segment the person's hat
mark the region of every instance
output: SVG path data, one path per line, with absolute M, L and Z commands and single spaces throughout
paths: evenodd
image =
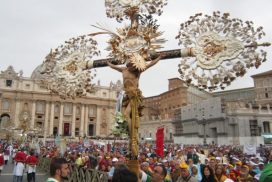
M 221 157 L 217 157 L 214 159 L 218 160 L 221 160 Z
M 118 162 L 118 160 L 115 156 L 112 160 L 112 162 Z
M 233 180 L 229 179 L 227 179 L 223 182 L 233 182 Z
M 210 156 L 210 160 L 215 160 L 216 158 L 212 156 L 211 158 Z
M 249 161 L 250 165 L 253 166 L 257 166 L 257 164 L 255 162 L 251 161 Z
M 234 157 L 231 159 L 238 161 L 240 161 L 238 158 Z
M 149 166 L 149 163 L 148 162 L 144 162 L 140 165 L 145 166 Z
M 249 170 L 249 166 L 245 165 L 242 165 L 242 168 L 244 168 L 248 170 Z
M 242 162 L 241 161 L 237 161 L 236 164 L 237 165 L 238 165 L 242 166 Z
M 184 162 L 180 164 L 180 168 L 183 169 L 188 169 L 190 167 Z

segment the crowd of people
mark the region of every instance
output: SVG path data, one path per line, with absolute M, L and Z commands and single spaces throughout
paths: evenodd
M 25 150 L 17 144 L 19 142 L 15 142 L 11 143 L 1 139 L 0 144 L 0 175 L 5 165 L 9 165 L 8 164 L 10 160 L 13 165 L 14 163 L 13 172 L 13 182 L 22 182 L 24 173 L 28 174 L 27 175 L 27 181 L 30 182 L 35 182 L 36 174 L 36 169 L 38 162 L 38 158 L 37 154 L 35 150 L 30 148 L 31 147 L 26 147 L 27 150 Z
M 51 158 L 50 177 L 47 182 L 61 181 L 69 176 L 70 172 L 69 166 L 71 165 L 86 169 L 90 168 L 105 172 L 108 176 L 109 181 L 114 182 L 138 181 L 139 178 L 142 182 L 233 182 L 272 182 L 272 153 L 270 148 L 266 146 L 260 146 L 254 155 L 245 154 L 241 146 L 196 145 L 191 145 L 185 146 L 177 144 L 165 144 L 163 157 L 156 154 L 155 144 L 145 143 L 140 144 L 138 160 L 140 165 L 139 170 L 139 174 L 135 174 L 128 169 L 127 162 L 129 158 L 128 145 L 125 141 L 112 144 L 99 144 L 91 142 L 87 145 L 82 141 L 74 141 L 66 142 L 64 148 L 54 142 L 39 145 L 39 149 L 34 149 L 28 144 L 18 145 L 16 141 L 11 144 L 1 140 L 0 147 L 0 171 L 7 162 L 7 157 L 13 159 L 14 165 L 14 181 L 21 182 L 24 171 L 26 171 L 28 182 L 35 181 L 35 174 L 38 161 L 38 157 Z

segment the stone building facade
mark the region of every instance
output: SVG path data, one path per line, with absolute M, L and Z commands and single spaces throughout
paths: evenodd
M 245 88 L 232 90 L 216 92 L 213 93 L 214 98 L 215 97 L 220 97 L 224 102 L 241 101 L 246 103 L 250 103 L 254 105 L 256 104 L 255 97 L 255 87 L 247 87 L 249 88 Z
M 95 92 L 80 98 L 63 100 L 57 95 L 51 93 L 39 82 L 40 76 L 37 69 L 33 72 L 31 78 L 23 77 L 22 73 L 16 73 L 11 65 L 6 70 L 1 72 L 0 77 L 0 105 L 1 127 L 3 128 L 11 124 L 15 127 L 21 127 L 23 121 L 26 121 L 27 126 L 30 130 L 38 127 L 42 128 L 42 133 L 38 134 L 47 137 L 58 135 L 74 137 L 79 136 L 107 136 L 110 134 L 113 124 L 113 115 L 118 91 L 122 85 L 119 80 L 116 84 L 112 83 L 108 87 L 102 86 L 98 83 L 95 87 Z
M 255 98 L 257 104 L 265 105 L 270 104 L 268 105 L 272 105 L 272 71 L 269 71 L 258 74 L 250 76 L 253 78 L 254 82 L 254 87 L 256 96 L 256 100 Z
M 236 145 L 253 144 L 257 145 L 266 143 L 264 135 L 271 135 L 272 131 L 272 111 L 270 107 L 261 107 L 240 101 L 232 101 L 224 102 L 219 96 L 214 98 L 211 98 L 199 103 L 186 106 L 181 109 L 181 122 L 183 126 L 183 130 L 182 133 L 176 133 L 175 141 L 176 143 L 191 144 L 204 144 L 204 138 L 206 138 L 207 143 L 213 143 L 223 145 Z
M 200 90 L 194 87 L 188 86 L 179 78 L 172 78 L 168 80 L 168 91 L 156 96 L 148 97 L 144 98 L 144 105 L 145 107 L 143 111 L 144 115 L 141 119 L 141 123 L 139 131 L 139 138 L 143 139 L 148 138 L 154 141 L 156 134 L 157 128 L 162 126 L 164 127 L 165 139 L 167 141 L 172 141 L 175 133 L 175 127 L 171 122 L 176 119 L 176 111 L 183 106 L 190 104 L 197 103 L 205 99 L 212 97 L 210 93 Z

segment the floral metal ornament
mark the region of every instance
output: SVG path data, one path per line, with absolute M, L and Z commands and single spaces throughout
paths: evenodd
M 105 0 L 106 12 L 107 16 L 111 18 L 116 18 L 117 22 L 122 22 L 124 18 L 125 17 L 129 17 L 135 14 L 136 13 L 143 13 L 156 14 L 161 15 L 162 13 L 162 8 L 167 4 L 167 0 Z
M 97 74 L 91 74 L 91 71 L 87 69 L 89 63 L 87 62 L 92 61 L 93 56 L 98 56 L 99 52 L 97 48 L 97 42 L 91 37 L 93 36 L 85 35 L 75 38 L 73 38 L 65 42 L 65 44 L 60 46 L 54 50 L 49 53 L 46 58 L 42 65 L 41 71 L 46 79 L 43 80 L 43 82 L 51 92 L 59 94 L 61 98 L 74 98 L 78 96 L 83 96 L 87 94 L 87 92 L 91 92 L 94 90 L 93 85 L 91 81 Z
M 187 22 L 181 24 L 178 36 L 176 37 L 179 41 L 179 45 L 182 46 L 182 55 L 183 57 L 179 66 L 179 71 L 181 75 L 181 78 L 189 84 L 200 88 L 209 90 L 211 91 L 219 88 L 223 89 L 233 81 L 236 77 L 245 75 L 247 69 L 254 66 L 258 68 L 262 62 L 266 61 L 266 57 L 267 53 L 258 47 L 261 46 L 269 46 L 269 43 L 259 44 L 256 42 L 265 35 L 262 27 L 255 29 L 252 22 L 248 21 L 244 22 L 242 20 L 235 18 L 230 18 L 228 12 L 222 15 L 217 10 L 212 16 L 206 15 L 202 16 L 201 13 L 191 16 Z
M 156 20 L 153 20 L 152 16 L 146 15 L 141 16 L 139 15 L 135 21 L 138 21 L 132 26 L 126 26 L 123 28 L 118 28 L 116 33 L 103 29 L 105 28 L 97 27 L 106 31 L 101 33 L 107 33 L 111 35 L 111 37 L 108 42 L 109 46 L 108 46 L 107 50 L 110 51 L 109 56 L 114 58 L 119 64 L 125 64 L 130 63 L 137 69 L 141 71 L 145 70 L 146 66 L 146 61 L 150 61 L 150 54 L 154 52 L 158 49 L 162 48 L 162 44 L 167 40 L 159 37 L 164 33 L 158 30 L 159 27 Z

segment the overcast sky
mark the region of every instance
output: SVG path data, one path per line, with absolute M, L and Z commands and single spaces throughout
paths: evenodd
M 34 69 L 41 63 L 49 52 L 51 48 L 56 48 L 66 40 L 72 37 L 98 31 L 100 31 L 90 25 L 98 23 L 114 31 L 116 27 L 123 25 L 115 22 L 115 19 L 110 19 L 106 17 L 104 4 L 104 0 L 1 0 L 0 13 L 0 70 L 3 71 L 10 65 L 14 67 L 16 71 L 23 70 L 25 76 L 29 77 Z M 157 18 L 160 25 L 160 30 L 165 32 L 163 37 L 168 40 L 163 50 L 174 49 L 178 48 L 178 41 L 174 38 L 178 33 L 180 23 L 186 21 L 190 16 L 200 12 L 210 14 L 214 11 L 229 12 L 232 17 L 237 17 L 243 20 L 252 20 L 256 26 L 263 26 L 266 33 L 265 41 L 272 42 L 272 15 L 271 10 L 272 4 L 272 0 L 178 0 L 169 0 L 163 14 Z M 167 90 L 168 86 L 168 79 L 179 76 L 177 67 L 180 59 L 163 60 L 146 72 L 141 75 L 140 86 L 145 96 L 157 95 Z M 252 69 L 242 78 L 237 79 L 228 89 L 240 88 L 253 86 L 253 82 L 250 76 L 251 75 L 270 70 L 272 65 L 271 61 L 272 48 L 266 48 L 268 55 L 268 61 L 257 70 Z M 97 77 L 101 82 L 102 85 L 108 85 L 111 80 L 115 82 L 122 77 L 120 74 L 108 68 L 99 68 Z M 108 38 L 107 36 L 101 36 L 97 39 L 102 51 L 105 47 L 105 43 Z M 105 58 L 108 52 L 102 52 L 101 58 Z

